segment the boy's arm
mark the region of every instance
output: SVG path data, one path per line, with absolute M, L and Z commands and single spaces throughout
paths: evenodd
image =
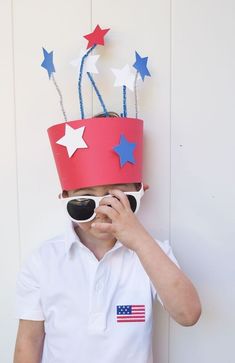
M 153 284 L 166 310 L 168 311 L 172 318 L 180 324 L 186 326 L 194 325 L 199 319 L 201 312 L 201 304 L 196 290 L 190 280 L 186 276 L 166 254 L 162 250 L 153 238 L 147 233 L 142 238 L 139 243 L 135 244 L 135 251 L 139 258 L 145 270 Z
M 44 338 L 45 334 L 44 327 L 44 321 L 40 321 L 24 320 L 20 319 L 16 341 L 14 356 L 14 363 L 40 363 L 42 355 Z
M 43 347 L 45 333 L 44 326 L 44 315 L 41 300 L 41 273 L 42 269 L 39 250 L 35 250 L 28 258 L 23 265 L 17 276 L 15 310 L 15 314 L 19 321 L 18 331 L 16 340 L 14 356 L 14 363 L 39 363 L 41 362 Z

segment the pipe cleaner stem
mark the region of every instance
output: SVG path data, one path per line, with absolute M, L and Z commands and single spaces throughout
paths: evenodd
M 53 72 L 52 74 L 52 79 L 58 93 L 60 98 L 60 103 L 62 111 L 65 121 L 66 122 L 67 122 L 67 118 L 64 107 L 63 103 L 63 99 L 62 94 L 56 81 Z
M 127 112 L 126 97 L 126 87 L 127 86 L 123 85 L 123 117 L 127 117 Z
M 82 95 L 81 88 L 82 76 L 84 64 L 84 62 L 86 58 L 96 46 L 96 44 L 94 44 L 82 58 L 81 64 L 80 67 L 79 75 L 78 86 L 79 98 L 80 106 L 81 118 L 84 119 L 84 111 Z
M 137 84 L 138 72 L 137 70 L 135 77 L 134 85 L 134 89 L 135 105 L 135 115 L 137 119 L 138 117 L 138 105 L 137 90 Z
M 108 117 L 108 113 L 102 98 L 98 89 L 92 76 L 90 72 L 87 72 L 87 74 L 92 84 L 92 86 L 93 86 L 99 100 L 103 109 L 105 116 L 106 117 Z

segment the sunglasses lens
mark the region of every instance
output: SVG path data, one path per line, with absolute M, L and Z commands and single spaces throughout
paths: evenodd
M 137 206 L 137 202 L 134 196 L 130 195 L 127 195 L 130 205 L 131 208 L 134 213 L 135 211 Z
M 73 219 L 83 221 L 81 220 L 86 220 L 90 218 L 94 213 L 95 205 L 95 201 L 91 199 L 72 199 L 74 200 L 70 200 L 67 205 L 67 210 L 69 214 Z

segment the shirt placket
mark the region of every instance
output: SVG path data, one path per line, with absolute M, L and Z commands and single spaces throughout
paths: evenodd
M 105 282 L 106 278 L 105 273 L 105 261 L 103 260 L 98 262 L 96 271 L 95 272 L 93 282 L 91 286 L 90 300 L 90 304 L 88 323 L 88 332 L 93 333 L 103 332 L 106 328 L 106 322 L 107 320 L 105 308 Z

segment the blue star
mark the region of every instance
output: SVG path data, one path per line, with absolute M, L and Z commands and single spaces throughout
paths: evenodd
M 53 62 L 53 52 L 52 50 L 49 54 L 43 47 L 44 59 L 41 65 L 41 66 L 47 70 L 49 78 L 50 79 L 52 73 L 56 71 L 55 70 Z
M 119 145 L 118 145 L 113 148 L 119 156 L 120 158 L 121 167 L 127 163 L 128 162 L 135 163 L 135 160 L 133 154 L 134 150 L 136 146 L 136 143 L 132 143 L 127 140 L 124 135 L 121 135 L 120 141 Z
M 147 68 L 147 65 L 148 57 L 140 57 L 140 56 L 136 51 L 135 53 L 136 57 L 136 61 L 133 65 L 134 69 L 135 67 L 138 73 L 139 72 L 143 81 L 144 81 L 145 76 L 151 76 Z

